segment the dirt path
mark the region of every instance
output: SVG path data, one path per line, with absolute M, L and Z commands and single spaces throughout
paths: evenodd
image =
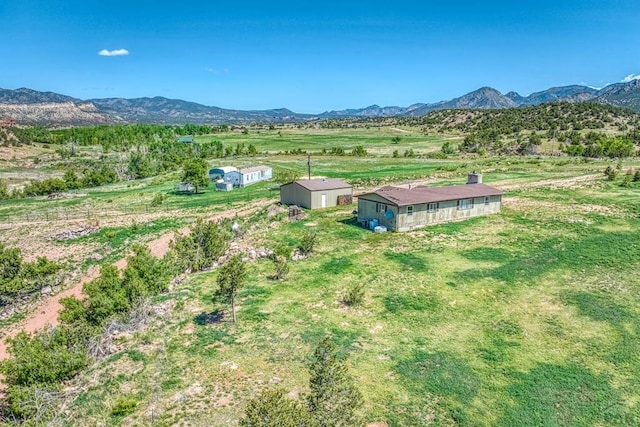
M 92 281 L 99 276 L 99 268 L 95 266 L 88 270 L 87 274 L 76 284 L 70 288 L 45 300 L 23 321 L 10 327 L 0 341 L 0 361 L 8 358 L 6 339 L 14 336 L 21 331 L 32 333 L 49 325 L 54 326 L 58 325 L 58 314 L 63 308 L 59 300 L 66 297 L 74 296 L 79 299 L 83 298 L 82 290 L 85 283 Z M 185 227 L 175 232 L 169 232 L 147 243 L 152 254 L 159 258 L 165 255 L 169 249 L 169 244 L 177 233 L 185 234 L 189 232 L 189 227 Z M 272 203 L 274 200 L 263 200 L 253 203 L 240 210 L 229 210 L 212 215 L 208 219 L 215 220 L 237 216 L 247 216 Z M 126 268 L 127 262 L 126 258 L 122 258 L 114 264 L 120 270 Z
M 390 128 L 391 130 L 402 133 L 411 133 L 411 132 L 406 130 L 394 127 Z

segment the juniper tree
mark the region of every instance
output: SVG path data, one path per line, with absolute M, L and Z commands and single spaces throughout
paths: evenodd
M 218 288 L 214 295 L 214 300 L 218 301 L 218 300 L 230 303 L 232 311 L 233 322 L 236 323 L 235 301 L 238 292 L 244 285 L 246 274 L 246 267 L 240 256 L 241 255 L 234 255 L 223 265 L 217 279 Z
M 309 411 L 319 427 L 337 427 L 358 425 L 357 411 L 363 404 L 362 396 L 355 386 L 344 361 L 338 358 L 335 345 L 329 336 L 325 336 L 320 342 L 314 353 L 313 361 L 310 367 L 310 393 L 307 399 Z
M 284 390 L 280 389 L 274 390 L 266 390 L 249 402 L 245 410 L 245 415 L 240 421 L 240 427 L 306 427 L 315 426 L 309 413 L 306 407 L 298 401 L 293 399 L 287 398 Z

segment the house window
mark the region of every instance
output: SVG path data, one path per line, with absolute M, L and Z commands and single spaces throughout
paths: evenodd
M 484 199 L 484 203 L 485 205 L 489 205 L 490 201 L 490 200 L 489 196 L 485 196 Z
M 407 209 L 407 215 L 409 216 L 413 215 L 413 206 L 408 206 Z
M 382 203 L 376 203 L 376 212 L 379 213 L 385 213 L 387 210 L 387 205 Z
M 457 201 L 457 209 L 460 210 L 467 210 L 473 208 L 473 199 L 461 199 Z
M 428 213 L 433 213 L 437 212 L 438 208 L 438 203 L 428 203 L 427 210 Z

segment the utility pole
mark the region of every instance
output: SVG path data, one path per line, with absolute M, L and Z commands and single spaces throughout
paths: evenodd
M 311 180 L 311 165 L 310 154 L 308 154 L 307 164 L 308 170 L 308 179 Z

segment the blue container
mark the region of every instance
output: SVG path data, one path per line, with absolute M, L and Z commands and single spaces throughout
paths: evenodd
M 379 224 L 379 220 L 376 218 L 375 218 L 369 221 L 369 228 L 370 230 L 374 230 Z

